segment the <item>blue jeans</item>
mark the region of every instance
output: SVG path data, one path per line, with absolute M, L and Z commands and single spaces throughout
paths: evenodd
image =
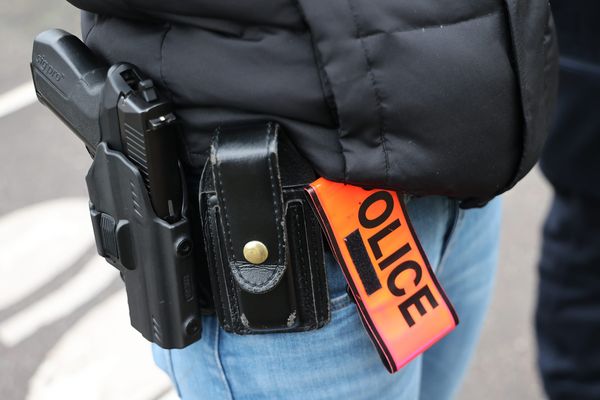
M 482 209 L 460 210 L 456 202 L 442 197 L 408 198 L 407 209 L 413 225 L 433 268 L 460 318 L 459 326 L 435 346 L 393 375 L 387 372 L 361 323 L 354 304 L 349 300 L 340 268 L 328 253 L 326 259 L 332 314 L 331 322 L 320 330 L 298 333 L 241 336 L 223 332 L 214 316 L 203 317 L 203 339 L 181 350 L 166 350 L 153 346 L 155 361 L 170 377 L 182 399 L 345 399 L 425 399 L 440 400 L 452 398 L 458 388 L 476 344 L 490 296 L 495 271 L 499 238 L 500 200 L 494 200 Z

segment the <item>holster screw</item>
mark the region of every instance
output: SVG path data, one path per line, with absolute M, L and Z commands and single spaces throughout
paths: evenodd
M 177 244 L 176 248 L 176 252 L 177 256 L 182 257 L 186 257 L 190 255 L 192 251 L 192 242 L 187 238 L 182 238 Z
M 198 319 L 194 317 L 191 317 L 186 323 L 185 329 L 185 333 L 189 336 L 193 336 L 197 334 L 199 332 L 200 328 L 200 323 Z

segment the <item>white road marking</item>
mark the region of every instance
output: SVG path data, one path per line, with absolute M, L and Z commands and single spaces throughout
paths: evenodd
M 170 390 L 169 392 L 159 398 L 158 400 L 178 400 L 180 399 L 175 390 Z
M 98 293 L 107 287 L 118 275 L 117 271 L 106 263 L 104 259 L 97 256 L 87 263 L 77 275 L 58 290 L 47 296 L 22 312 L 4 321 L 0 326 L 0 342 L 9 347 L 13 347 L 29 337 L 44 326 L 70 314 L 81 305 L 95 297 Z
M 8 115 L 35 102 L 37 99 L 34 86 L 32 82 L 28 82 L 0 95 L 0 118 Z
M 65 198 L 41 203 L 15 211 L 0 218 L 0 311 L 29 296 L 35 296 L 37 290 L 58 274 L 68 268 L 94 244 L 87 199 L 82 198 Z
M 93 309 L 66 333 L 52 350 L 48 354 L 30 381 L 27 400 L 81 400 L 112 400 L 116 399 L 143 400 L 155 398 L 170 387 L 170 383 L 166 375 L 155 366 L 152 359 L 150 344 L 130 326 L 125 291 L 120 291 Z M 164 400 L 178 399 L 172 391 L 160 398 Z

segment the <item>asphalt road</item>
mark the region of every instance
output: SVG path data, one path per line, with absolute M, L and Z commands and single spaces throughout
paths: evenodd
M 83 177 L 90 163 L 89 157 L 77 139 L 43 107 L 34 103 L 0 118 L 0 399 L 144 399 L 173 398 L 165 377 L 152 365 L 147 344 L 129 328 L 121 284 L 113 271 L 96 257 L 86 219 L 86 192 Z M 535 368 L 531 316 L 536 289 L 536 265 L 541 224 L 548 206 L 550 192 L 538 172 L 534 172 L 505 197 L 501 258 L 494 300 L 475 359 L 458 399 L 470 400 L 543 399 Z M 0 96 L 28 81 L 31 42 L 37 32 L 52 26 L 79 32 L 77 11 L 62 0 L 3 0 L 0 4 L 0 35 L 4 38 L 0 69 Z

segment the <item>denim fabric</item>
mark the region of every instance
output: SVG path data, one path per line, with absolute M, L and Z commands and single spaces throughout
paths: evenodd
M 214 315 L 203 319 L 203 339 L 182 350 L 165 350 L 153 346 L 155 362 L 169 375 L 182 399 L 335 399 L 431 399 L 440 400 L 451 398 L 457 390 L 475 346 L 490 295 L 496 264 L 501 203 L 496 199 L 482 209 L 460 210 L 456 202 L 442 197 L 412 198 L 407 204 L 408 212 L 421 243 L 448 296 L 453 303 L 461 321 L 455 331 L 393 376 L 387 372 L 361 323 L 355 307 L 346 293 L 346 285 L 339 267 L 328 253 L 326 261 L 332 310 L 332 321 L 320 330 L 298 333 L 241 336 L 227 333 L 220 329 Z

